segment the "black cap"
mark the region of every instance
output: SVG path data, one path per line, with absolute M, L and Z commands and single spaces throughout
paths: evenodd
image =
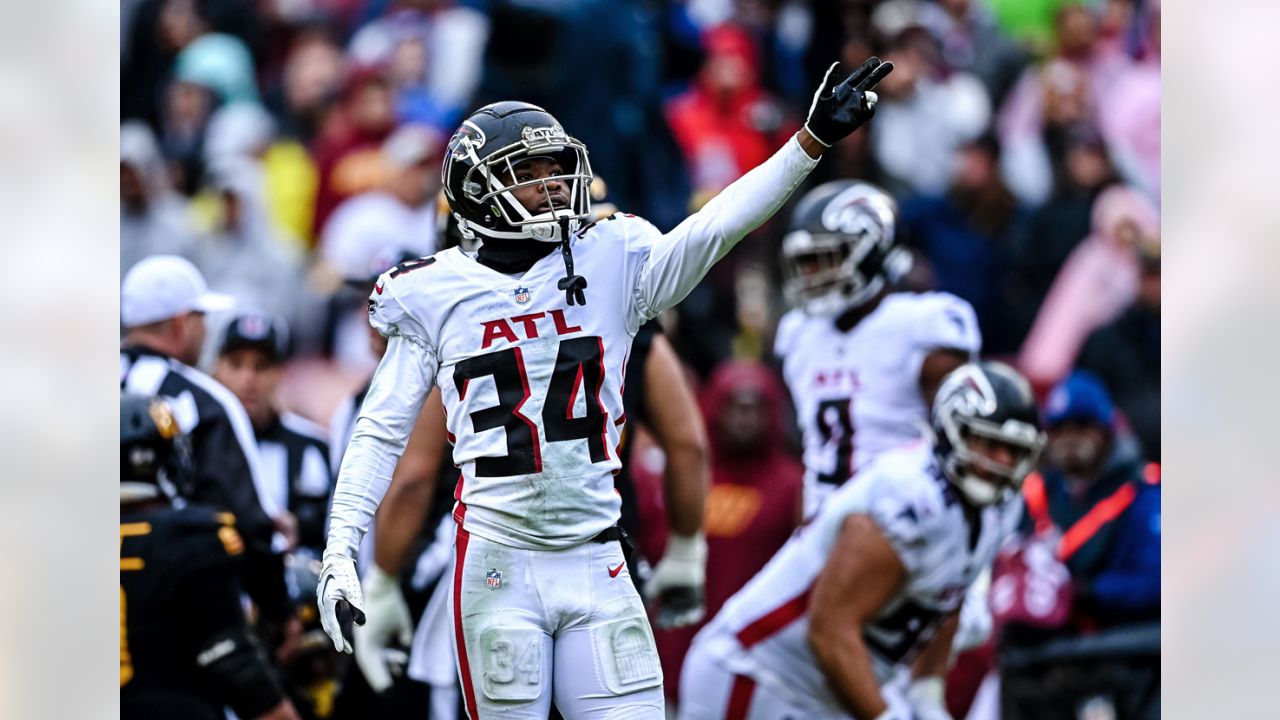
M 253 349 L 264 353 L 272 362 L 279 363 L 285 359 L 287 348 L 287 329 L 283 321 L 269 315 L 254 313 L 237 315 L 227 326 L 219 352 L 224 354 L 241 349 Z

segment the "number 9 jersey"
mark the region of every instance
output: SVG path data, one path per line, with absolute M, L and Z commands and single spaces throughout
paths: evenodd
M 836 327 L 834 316 L 810 315 L 796 308 L 782 317 L 775 341 L 775 353 L 782 365 L 782 373 L 793 400 L 803 440 L 805 473 L 805 513 L 812 513 L 823 500 L 872 458 L 901 444 L 922 438 L 928 426 L 928 409 L 919 387 L 923 359 L 933 350 L 951 349 L 976 357 L 982 344 L 974 310 L 965 300 L 943 292 L 911 293 L 899 292 L 887 295 L 878 306 L 847 332 Z

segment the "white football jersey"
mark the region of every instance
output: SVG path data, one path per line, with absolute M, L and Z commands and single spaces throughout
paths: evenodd
M 813 316 L 795 308 L 780 320 L 774 347 L 794 404 L 804 447 L 806 512 L 812 512 L 823 499 L 871 458 L 900 444 L 923 437 L 928 425 L 928 409 L 920 393 L 919 380 L 923 359 L 934 349 L 953 349 L 975 355 L 980 351 L 981 341 L 975 314 L 968 302 L 945 292 L 887 294 L 878 307 L 845 333 L 836 327 L 833 316 Z
M 728 602 L 698 637 L 696 643 L 730 670 L 750 677 L 798 706 L 839 715 L 842 707 L 819 667 L 808 642 L 810 592 L 834 548 L 846 518 L 857 513 L 869 516 L 891 544 L 906 570 L 906 583 L 862 632 L 880 685 L 890 680 L 898 664 L 907 664 L 932 636 L 944 617 L 959 608 L 973 579 L 991 563 L 1000 544 L 1016 528 L 1022 505 L 1016 500 L 982 509 L 977 539 L 974 543 L 957 491 L 942 475 L 927 443 L 920 442 L 895 449 L 876 457 L 849 482 L 832 493 L 811 521 L 800 527 L 764 568 Z
M 556 285 L 566 272 L 560 251 L 544 256 L 523 276 L 513 277 L 484 266 L 456 247 L 383 276 L 376 285 L 370 317 L 379 332 L 429 338 L 438 363 L 435 379 L 441 390 L 454 462 L 462 470 L 454 515 L 470 532 L 527 547 L 556 547 L 583 541 L 616 522 L 621 501 L 614 489 L 613 474 L 621 466 L 616 449 L 624 419 L 621 391 L 632 336 L 646 317 L 633 301 L 635 279 L 646 245 L 624 228 L 653 229 L 648 223 L 620 216 L 597 224 L 573 244 L 575 271 L 590 279 L 585 306 L 567 304 L 565 292 Z
M 624 421 L 621 391 L 631 340 L 642 323 L 686 297 L 716 261 L 777 210 L 816 165 L 794 138 L 764 163 L 743 176 L 670 232 L 662 233 L 640 218 L 619 213 L 584 228 L 570 238 L 575 273 L 587 278 L 586 305 L 569 305 L 558 283 L 565 275 L 564 259 L 557 247 L 518 277 L 497 272 L 456 248 L 403 264 L 379 277 L 369 304 L 370 321 L 389 341 L 365 398 L 335 487 L 327 551 L 355 557 L 360 538 L 368 529 L 431 384 L 441 387 L 455 463 L 462 470 L 454 516 L 473 534 L 506 545 L 533 550 L 567 548 L 587 541 L 618 520 L 620 503 L 611 475 L 620 468 L 616 447 Z

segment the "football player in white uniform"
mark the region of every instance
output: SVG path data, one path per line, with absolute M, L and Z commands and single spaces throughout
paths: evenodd
M 840 179 L 808 191 L 795 208 L 782 251 L 784 291 L 793 308 L 780 321 L 774 347 L 795 406 L 804 446 L 806 513 L 814 511 L 825 496 L 845 482 L 861 465 L 885 450 L 922 436 L 927 425 L 929 405 L 943 376 L 978 355 L 981 341 L 974 311 L 966 301 L 947 293 L 890 293 L 890 287 L 910 266 L 910 255 L 895 244 L 896 203 L 887 193 L 868 183 Z
M 459 525 L 451 600 L 459 669 L 468 715 L 546 718 L 552 701 L 568 719 L 621 711 L 628 717 L 663 718 L 661 671 L 643 605 L 626 572 L 617 524 L 620 502 L 613 486 L 622 416 L 621 383 L 632 338 L 644 321 L 680 301 L 733 245 L 773 214 L 812 170 L 823 150 L 865 124 L 874 115 L 874 87 L 893 67 L 873 57 L 841 83 L 833 63 L 815 95 L 805 127 L 775 154 L 666 235 L 643 220 L 622 213 L 588 225 L 591 172 L 585 148 L 541 108 L 518 102 L 495 103 L 474 113 L 452 137 L 444 163 L 444 187 L 461 232 L 484 238 L 475 257 L 455 248 L 395 268 L 381 277 L 369 299 L 370 322 L 389 339 L 340 469 L 318 594 L 321 619 L 337 648 L 348 649 L 336 612 L 344 601 L 360 623 L 362 597 L 353 559 L 431 384 L 440 386 L 455 463 L 461 468 L 454 515 Z M 684 538 L 688 552 L 667 555 L 651 582 L 701 588 L 706 545 L 697 538 Z
M 698 635 L 682 669 L 681 720 L 781 720 L 785 718 L 853 718 L 882 720 L 945 716 L 936 678 L 946 668 L 950 632 L 967 587 L 990 562 L 1003 539 L 1015 529 L 1021 510 L 1018 489 L 1035 464 L 1044 441 L 1028 381 L 1006 365 L 988 362 L 964 365 L 946 376 L 933 403 L 931 439 L 879 454 L 826 500 L 822 507 Z M 906 664 L 922 683 L 908 692 L 909 703 L 881 689 Z M 935 693 L 925 704 L 912 696 L 915 692 Z

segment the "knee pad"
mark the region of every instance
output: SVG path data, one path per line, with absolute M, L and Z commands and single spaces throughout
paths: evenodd
M 617 695 L 622 695 L 649 688 L 661 686 L 662 680 L 662 671 L 652 634 L 645 616 L 633 616 L 615 619 L 592 628 L 593 644 L 602 669 L 604 682 L 609 691 Z

